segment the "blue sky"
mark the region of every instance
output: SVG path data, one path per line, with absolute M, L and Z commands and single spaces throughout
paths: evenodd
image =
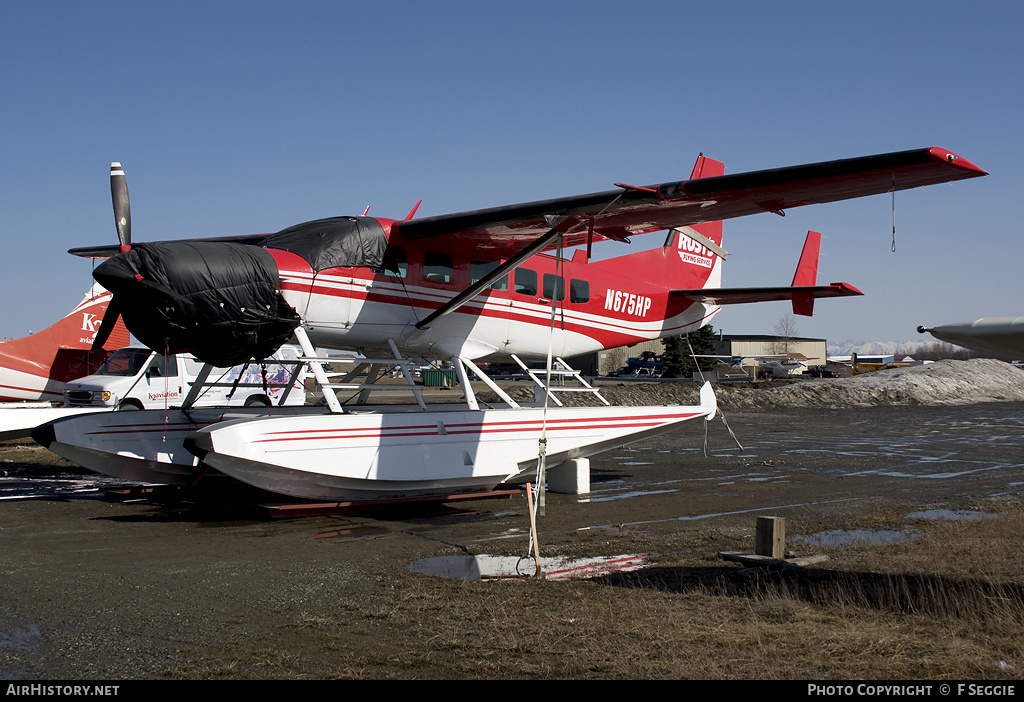
M 725 285 L 788 285 L 807 229 L 823 232 L 819 282 L 846 281 L 864 290 L 866 297 L 819 302 L 814 318 L 797 318 L 798 333 L 831 340 L 932 340 L 914 328 L 983 317 L 1024 315 L 1020 226 L 1024 184 L 1021 134 L 1024 4 L 1008 2 L 645 2 L 389 3 L 301 2 L 11 3 L 0 4 L 0 90 L 0 227 L 5 245 L 0 285 L 10 301 L 0 322 L 0 337 L 15 337 L 46 326 L 73 307 L 90 284 L 92 263 L 66 254 L 67 248 L 115 240 L 109 189 L 109 162 L 122 161 L 129 181 L 135 241 L 276 231 L 299 221 L 347 213 L 402 217 L 420 197 L 424 216 L 610 189 L 615 181 L 646 184 L 686 178 L 699 151 L 724 162 L 729 173 L 931 146 L 947 147 L 992 173 L 986 178 L 898 193 L 895 199 L 896 253 L 891 250 L 893 210 L 889 195 L 792 210 L 783 218 L 768 214 L 725 222 Z M 713 325 L 729 333 L 769 333 L 789 305 L 761 303 L 724 309 Z M 599 252 L 607 257 L 662 242 L 656 233 L 630 246 L 605 244 Z

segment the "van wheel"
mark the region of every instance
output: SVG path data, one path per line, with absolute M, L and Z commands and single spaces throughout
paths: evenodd
M 264 396 L 253 396 L 246 399 L 244 403 L 244 407 L 269 407 L 270 405 L 269 399 Z
M 138 403 L 130 401 L 126 401 L 121 403 L 118 407 L 118 411 L 127 410 L 141 410 L 143 409 Z

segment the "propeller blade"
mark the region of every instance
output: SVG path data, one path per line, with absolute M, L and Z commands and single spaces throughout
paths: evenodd
M 131 245 L 131 220 L 129 198 L 126 180 L 123 170 L 119 162 L 112 162 L 110 174 L 111 184 L 111 193 L 118 237 L 122 251 L 127 250 Z
M 109 338 L 120 316 L 120 305 L 118 301 L 118 297 L 114 294 L 108 304 L 99 328 L 92 344 L 91 351 L 95 352 L 101 350 Z

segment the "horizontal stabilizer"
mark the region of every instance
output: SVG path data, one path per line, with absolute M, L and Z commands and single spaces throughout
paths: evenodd
M 719 305 L 751 303 L 765 301 L 796 300 L 864 295 L 861 291 L 846 283 L 833 283 L 829 285 L 817 286 L 754 287 L 738 288 L 717 288 L 686 290 L 673 290 L 670 294 L 683 297 L 699 303 Z
M 674 290 L 670 293 L 704 304 L 719 305 L 788 300 L 792 301 L 794 314 L 811 316 L 813 312 L 813 301 L 818 298 L 841 297 L 863 295 L 861 291 L 846 283 L 835 283 L 825 286 L 815 285 L 816 281 L 821 235 L 814 231 L 808 231 L 793 280 L 792 285 L 787 287 L 708 288 L 693 290 Z

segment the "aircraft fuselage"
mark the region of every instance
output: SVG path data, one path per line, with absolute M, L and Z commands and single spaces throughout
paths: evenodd
M 697 245 L 681 236 L 679 244 L 598 262 L 590 262 L 582 250 L 569 260 L 545 253 L 534 256 L 460 308 L 418 330 L 417 323 L 500 264 L 432 246 L 430 240 L 405 241 L 398 232 L 390 232 L 390 262 L 385 272 L 362 268 L 329 268 L 316 273 L 303 258 L 285 251 L 269 249 L 278 266 L 284 298 L 298 312 L 312 341 L 320 347 L 386 350 L 391 338 L 407 353 L 435 357 L 506 358 L 511 354 L 533 359 L 545 357 L 550 347 L 555 355 L 570 356 L 692 331 L 707 323 L 719 307 L 695 303 L 670 295 L 671 287 L 701 287 L 720 276 L 720 260 L 708 251 L 699 265 L 683 257 Z

